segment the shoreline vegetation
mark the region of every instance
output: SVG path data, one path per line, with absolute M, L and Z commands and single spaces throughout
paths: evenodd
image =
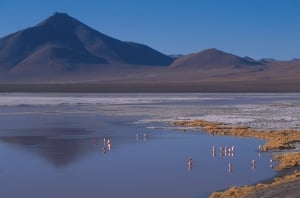
M 191 127 L 198 128 L 204 131 L 213 135 L 217 135 L 241 137 L 245 137 L 261 139 L 266 140 L 266 144 L 261 147 L 261 151 L 290 151 L 290 149 L 294 149 L 296 147 L 296 143 L 300 142 L 300 130 L 274 130 L 270 131 L 256 130 L 248 126 L 239 126 L 227 124 L 219 122 L 215 122 L 202 120 L 193 120 L 189 121 L 183 120 L 178 121 L 174 121 L 173 124 L 177 126 L 186 127 Z M 280 163 L 275 168 L 278 172 L 278 176 L 267 182 L 259 183 L 255 185 L 247 185 L 240 187 L 232 187 L 222 192 L 213 192 L 209 198 L 230 197 L 261 197 L 256 194 L 260 191 L 263 195 L 268 193 L 266 192 L 272 190 L 277 187 L 277 191 L 284 190 L 279 188 L 289 183 L 296 182 L 300 184 L 300 173 L 297 169 L 300 165 L 300 152 L 289 152 L 283 152 L 272 157 Z

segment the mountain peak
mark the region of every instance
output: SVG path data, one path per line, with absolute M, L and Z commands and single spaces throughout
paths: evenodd
M 34 70 L 39 69 L 43 66 L 45 71 L 67 71 L 79 68 L 85 69 L 90 65 L 94 67 L 103 68 L 103 64 L 109 64 L 116 67 L 122 65 L 138 65 L 161 66 L 166 66 L 173 62 L 173 58 L 167 56 L 147 46 L 141 44 L 130 42 L 124 42 L 114 38 L 105 35 L 97 31 L 76 19 L 64 13 L 57 12 L 37 25 L 23 30 L 0 39 L 0 71 L 25 71 L 29 73 L 34 73 Z M 54 69 L 51 65 L 55 65 L 58 69 Z
M 216 48 L 209 48 L 202 51 L 205 51 L 218 52 L 222 51 Z
M 71 17 L 67 14 L 62 12 L 56 12 L 51 16 L 55 16 L 66 17 Z
M 73 25 L 81 23 L 82 22 L 80 22 L 74 18 L 65 13 L 56 12 L 51 16 L 49 17 L 38 25 L 45 25 L 58 26 L 63 25 L 61 26 L 69 25 Z
M 216 48 L 210 48 L 205 50 L 204 50 L 198 53 L 209 55 L 216 55 L 225 54 L 229 54 Z
M 51 19 L 53 20 L 53 19 L 57 20 L 68 19 L 74 20 L 74 18 L 65 13 L 59 12 L 55 12 L 52 16 L 48 17 L 47 21 L 48 20 Z

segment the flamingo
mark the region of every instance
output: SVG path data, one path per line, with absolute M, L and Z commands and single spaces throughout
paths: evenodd
M 217 147 L 213 146 L 212 150 L 215 154 L 216 150 L 216 148 Z
M 146 133 L 144 133 L 144 138 L 147 139 L 149 135 Z
M 258 147 L 260 151 L 262 148 L 262 146 L 260 145 Z
M 188 165 L 189 167 L 192 166 L 193 162 L 192 157 L 189 157 L 188 160 Z
M 256 167 L 256 160 L 252 160 L 251 162 L 252 164 L 251 168 L 252 166 L 252 169 L 255 169 Z
M 109 143 L 110 145 L 111 141 L 108 137 L 107 142 L 108 145 Z
M 231 148 L 232 152 L 235 152 L 235 147 L 234 144 Z

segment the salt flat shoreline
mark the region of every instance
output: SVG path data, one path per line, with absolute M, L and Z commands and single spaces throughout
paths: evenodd
M 270 197 L 283 196 L 296 197 L 300 192 L 300 174 L 299 170 L 300 162 L 300 152 L 285 152 L 276 155 L 272 158 L 279 161 L 279 163 L 275 168 L 278 172 L 277 176 L 265 182 L 259 183 L 255 185 L 239 187 L 232 187 L 222 192 L 215 192 L 210 195 L 211 198 L 228 197 Z M 266 144 L 261 147 L 261 151 L 283 151 L 281 150 L 288 151 L 287 149 L 293 149 L 296 142 L 300 142 L 300 130 L 288 130 L 266 131 L 260 131 L 252 129 L 247 126 L 239 126 L 229 125 L 224 123 L 201 120 L 194 120 L 184 121 L 174 121 L 175 126 L 188 127 L 198 127 L 204 131 L 214 135 L 225 135 L 237 137 L 247 137 L 267 140 Z

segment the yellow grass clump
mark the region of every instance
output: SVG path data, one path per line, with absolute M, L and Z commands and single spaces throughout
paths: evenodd
M 300 152 L 291 152 L 293 153 L 289 153 L 278 155 L 275 156 L 274 159 L 279 161 L 280 162 L 276 168 L 276 170 L 281 170 L 291 168 L 298 166 L 300 166 Z
M 226 124 L 218 122 L 213 122 L 202 120 L 195 120 L 191 121 L 175 121 L 174 124 L 178 126 L 187 127 L 200 127 L 204 131 L 214 135 L 224 135 L 240 137 L 250 137 L 254 138 L 263 139 L 268 142 L 260 149 L 263 151 L 279 149 L 288 149 L 293 148 L 293 143 L 300 142 L 300 131 L 294 130 L 288 130 L 266 131 L 261 131 L 255 130 L 247 126 L 233 126 Z
M 298 180 L 300 180 L 300 172 L 297 171 L 293 173 L 282 177 L 275 178 L 273 182 L 269 184 L 264 184 L 260 183 L 253 186 L 233 187 L 232 187 L 227 190 L 223 192 L 215 192 L 213 193 L 208 197 L 213 198 L 239 198 L 244 197 L 253 193 L 257 192 L 257 191 L 266 189 L 279 187 L 280 185 L 288 182 L 292 182 Z

